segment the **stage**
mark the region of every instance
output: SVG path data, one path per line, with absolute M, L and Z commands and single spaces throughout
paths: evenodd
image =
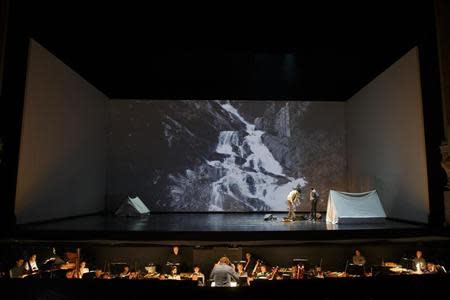
M 406 237 L 428 235 L 432 232 L 427 226 L 387 219 L 383 222 L 362 224 L 334 224 L 326 223 L 324 219 L 314 221 L 301 219 L 293 222 L 283 222 L 286 213 L 273 213 L 274 220 L 264 221 L 265 214 L 259 213 L 154 213 L 145 217 L 120 217 L 97 215 L 78 217 L 32 224 L 17 225 L 16 236 L 20 238 L 68 239 L 68 233 L 71 239 L 105 239 L 172 240 L 176 239 L 191 240 L 322 240 L 338 239 Z

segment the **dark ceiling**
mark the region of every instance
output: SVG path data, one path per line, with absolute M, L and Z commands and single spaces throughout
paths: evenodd
M 60 4 L 44 5 L 34 0 L 38 3 L 25 6 L 26 16 L 25 21 L 29 34 L 91 83 L 111 98 L 164 99 L 209 99 L 229 98 L 252 99 L 289 99 L 341 101 L 347 99 L 414 46 L 421 44 L 430 32 L 432 21 L 432 1 L 404 2 L 363 1 L 363 5 L 346 7 L 321 3 L 312 8 L 295 6 L 280 8 L 269 7 L 245 12 L 238 7 L 223 9 L 209 7 L 198 10 L 176 6 L 171 8 L 148 8 L 132 6 L 126 2 L 114 5 L 95 6 L 78 3 L 70 4 L 64 1 Z

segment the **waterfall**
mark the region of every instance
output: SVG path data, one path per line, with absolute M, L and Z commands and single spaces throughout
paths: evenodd
M 304 186 L 306 182 L 302 178 L 298 179 L 290 177 L 283 173 L 282 167 L 262 141 L 262 135 L 266 132 L 259 130 L 255 130 L 255 125 L 248 122 L 242 117 L 234 106 L 229 102 L 220 105 L 222 108 L 229 113 L 231 117 L 239 120 L 245 124 L 245 135 L 240 137 L 238 131 L 224 131 L 220 132 L 216 149 L 217 153 L 226 155 L 225 161 L 206 161 L 211 166 L 224 170 L 224 176 L 212 183 L 212 196 L 211 203 L 209 207 L 210 211 L 224 211 L 224 200 L 229 197 L 238 202 L 249 210 L 255 211 L 262 209 L 252 200 L 257 199 L 261 201 L 265 204 L 265 210 L 286 210 L 286 197 L 290 190 L 298 184 Z
M 221 131 L 219 137 L 219 141 L 216 149 L 216 153 L 233 155 L 232 146 L 238 146 L 239 139 L 238 134 L 238 132 L 234 131 Z

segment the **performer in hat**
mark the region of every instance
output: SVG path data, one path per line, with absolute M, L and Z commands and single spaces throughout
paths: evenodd
M 296 217 L 295 213 L 296 205 L 300 202 L 301 192 L 301 185 L 296 185 L 298 186 L 294 187 L 287 197 L 288 215 L 286 219 L 284 220 L 289 221 L 295 221 Z

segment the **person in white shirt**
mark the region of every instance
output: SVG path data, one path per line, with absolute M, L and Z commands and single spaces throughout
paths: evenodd
M 25 265 L 25 267 L 24 267 L 27 272 L 31 273 L 39 270 L 36 259 L 37 259 L 37 255 L 33 253 Z
M 194 271 L 191 275 L 191 280 L 196 281 L 197 281 L 199 286 L 204 286 L 205 281 L 205 277 L 203 273 L 200 271 L 200 267 L 197 265 L 195 265 L 193 271 Z
M 295 221 L 296 217 L 295 213 L 296 205 L 300 202 L 301 190 L 301 186 L 297 185 L 289 194 L 287 197 L 288 213 L 288 215 L 286 219 L 288 221 Z

